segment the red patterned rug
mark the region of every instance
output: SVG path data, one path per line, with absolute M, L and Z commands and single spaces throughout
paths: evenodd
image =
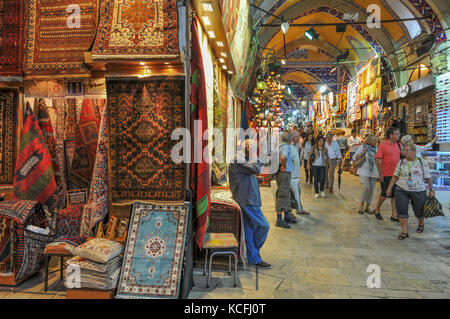
M 171 154 L 172 148 L 178 141 L 171 140 L 173 129 L 185 126 L 184 117 L 184 80 L 180 78 L 158 78 L 150 80 L 119 80 L 107 81 L 108 107 L 110 113 L 109 126 L 110 147 L 109 152 L 109 184 L 112 203 L 142 200 L 181 201 L 185 199 L 186 169 L 186 164 L 177 164 L 172 161 Z
M 26 43 L 25 66 L 25 73 L 30 74 L 57 74 L 83 73 L 87 72 L 83 65 L 84 59 L 84 52 L 88 51 L 94 39 L 97 24 L 98 4 L 98 0 L 26 0 Z M 78 5 L 80 9 L 80 26 L 76 26 L 77 20 L 73 19 L 75 12 L 71 11 L 67 12 L 70 6 Z M 71 23 L 75 23 L 72 27 L 67 26 Z
M 0 89 L 0 154 L 0 184 L 13 184 L 13 175 L 16 156 L 17 123 L 17 115 L 18 93 L 16 90 L 8 89 Z
M 85 99 L 82 106 L 75 146 L 75 151 L 69 173 L 69 181 L 71 189 L 89 188 L 92 177 L 96 154 L 98 135 L 100 124 L 101 114 L 106 103 L 106 99 Z
M 24 0 L 0 0 L 0 76 L 22 76 L 23 44 L 23 22 Z
M 93 59 L 99 58 L 135 56 L 137 55 L 149 57 L 153 56 L 178 55 L 178 38 L 177 9 L 176 0 L 163 0 L 159 1 L 151 0 L 102 0 L 101 4 L 100 13 L 101 18 L 94 46 L 92 52 Z

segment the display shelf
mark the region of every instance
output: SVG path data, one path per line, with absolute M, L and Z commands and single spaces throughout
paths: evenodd
M 430 173 L 433 179 L 433 186 L 436 192 L 436 197 L 443 205 L 448 207 L 448 205 L 450 202 L 450 152 L 427 151 L 422 153 L 424 159 L 427 163 L 430 169 Z

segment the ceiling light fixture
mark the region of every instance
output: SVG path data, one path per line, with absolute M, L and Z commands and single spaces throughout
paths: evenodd
M 226 65 L 222 65 L 222 68 L 225 70 L 227 70 L 227 66 Z
M 213 12 L 214 10 L 211 2 L 203 2 L 202 4 L 203 10 L 210 12 Z
M 202 19 L 204 23 L 205 26 L 210 26 L 211 24 L 211 22 L 208 16 L 203 16 Z
M 222 47 L 224 47 L 224 43 L 221 41 L 216 41 L 217 46 Z
M 289 26 L 289 22 L 285 21 L 281 24 L 281 29 L 284 34 L 286 34 L 288 32 L 290 24 Z
M 305 36 L 310 40 L 312 41 L 313 40 L 317 40 L 319 36 L 319 33 L 318 35 L 312 26 L 310 29 L 309 29 L 305 32 Z
M 215 34 L 214 31 L 208 31 L 208 34 L 211 39 L 214 39 L 215 38 Z
M 328 89 L 326 85 L 322 85 L 319 90 L 321 94 L 323 94 L 328 91 Z
M 281 60 L 282 65 L 285 65 L 286 64 L 286 60 L 284 59 Z
M 223 58 L 219 58 L 219 60 L 221 63 L 225 63 L 225 60 Z
M 227 54 L 225 52 L 221 52 L 221 56 L 226 58 L 227 56 Z

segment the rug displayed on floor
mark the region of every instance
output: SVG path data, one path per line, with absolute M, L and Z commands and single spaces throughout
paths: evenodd
M 24 0 L 0 0 L 0 53 L 0 76 L 22 76 L 23 44 L 23 25 L 24 21 L 23 17 L 24 7 Z
M 71 189 L 82 189 L 90 187 L 94 166 L 96 154 L 101 114 L 106 103 L 106 99 L 84 99 L 80 117 L 75 145 L 75 150 L 71 166 L 69 172 L 69 184 Z
M 13 187 L 14 185 L 14 198 L 28 200 L 33 200 L 38 201 L 47 206 L 50 212 L 53 212 L 56 207 L 57 201 L 57 191 L 52 164 L 51 157 L 38 123 L 35 118 L 28 101 L 24 113 L 24 125 L 22 130 L 19 154 L 18 153 L 14 174 Z
M 92 53 L 93 59 L 113 57 L 111 58 L 133 58 L 133 56 L 141 56 L 147 58 L 154 56 L 175 56 L 179 54 L 178 45 L 178 40 L 177 7 L 176 0 L 102 0 L 101 4 L 100 13 L 101 18 Z
M 115 80 L 107 81 L 107 86 L 109 118 L 109 138 L 110 142 L 109 153 L 109 188 L 112 202 L 130 202 L 137 200 L 184 201 L 186 188 L 186 163 L 176 164 L 171 157 L 172 148 L 180 141 L 171 140 L 172 132 L 177 128 L 185 127 L 184 116 L 184 82 L 183 78 L 172 78 L 157 78 L 150 80 Z
M 0 89 L 0 184 L 13 184 L 13 175 L 16 156 L 17 124 L 17 117 L 18 91 L 11 89 Z
M 118 290 L 116 298 L 178 298 L 180 279 L 182 270 L 185 242 L 187 213 L 189 213 L 188 204 L 175 205 L 165 204 L 148 204 L 137 202 L 133 204 L 129 230 Z
M 25 15 L 26 25 L 26 36 L 25 73 L 30 74 L 53 74 L 86 73 L 87 71 L 83 65 L 84 59 L 84 52 L 88 51 L 94 39 L 98 17 L 98 0 L 28 0 L 26 3 L 26 11 Z M 78 22 L 76 16 L 76 7 L 80 8 L 80 17 Z

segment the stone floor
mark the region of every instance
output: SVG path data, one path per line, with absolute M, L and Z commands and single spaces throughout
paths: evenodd
M 194 279 L 196 285 L 188 296 L 193 299 L 208 298 L 344 298 L 450 298 L 450 215 L 426 220 L 425 234 L 416 234 L 417 221 L 414 217 L 410 219 L 410 238 L 400 242 L 396 237 L 400 231 L 400 224 L 390 221 L 390 204 L 386 201 L 382 208 L 383 221 L 377 221 L 373 215 L 361 215 L 357 213 L 361 188 L 358 177 L 344 173 L 341 190 L 336 189 L 334 194 L 327 194 L 328 198 L 314 199 L 312 195 L 313 187 L 302 183 L 302 202 L 306 210 L 311 211 L 311 216 L 299 218 L 300 222 L 288 230 L 275 227 L 275 219 L 273 196 L 271 188 L 261 187 L 263 205 L 262 209 L 271 225 L 267 241 L 261 251 L 264 260 L 274 265 L 271 270 L 259 270 L 258 275 L 253 267 L 239 271 L 238 288 L 233 288 L 233 279 L 222 272 L 213 272 L 212 288 L 206 289 L 206 282 L 201 269 L 196 269 Z M 370 264 L 379 265 L 381 272 L 381 288 L 367 288 L 367 278 L 371 274 L 365 271 Z
M 302 202 L 307 210 L 311 212 L 311 216 L 298 218 L 300 222 L 288 230 L 275 227 L 275 217 L 272 189 L 267 187 L 261 187 L 263 210 L 271 225 L 269 235 L 261 253 L 264 259 L 273 265 L 272 269 L 256 272 L 254 268 L 240 269 L 238 275 L 238 287 L 234 288 L 232 278 L 221 272 L 213 272 L 211 288 L 206 289 L 206 282 L 201 269 L 195 269 L 194 278 L 195 286 L 188 297 L 193 299 L 206 298 L 246 299 L 259 298 L 436 298 L 450 298 L 450 212 L 447 216 L 426 220 L 425 234 L 415 234 L 417 223 L 414 217 L 410 221 L 410 238 L 404 241 L 395 239 L 400 229 L 399 224 L 389 221 L 390 205 L 386 202 L 382 208 L 383 221 L 376 220 L 373 215 L 359 215 L 357 212 L 361 187 L 357 177 L 344 172 L 342 188 L 326 198 L 313 199 L 311 186 L 302 184 Z M 22 298 L 26 299 L 47 298 L 65 298 L 65 290 L 58 273 L 50 274 L 49 291 L 45 294 L 42 274 L 34 276 L 17 287 L 0 287 L 0 298 Z M 379 265 L 381 272 L 381 288 L 368 288 L 366 282 L 369 275 L 366 271 L 370 264 Z M 57 269 L 57 264 L 53 263 L 53 268 Z

